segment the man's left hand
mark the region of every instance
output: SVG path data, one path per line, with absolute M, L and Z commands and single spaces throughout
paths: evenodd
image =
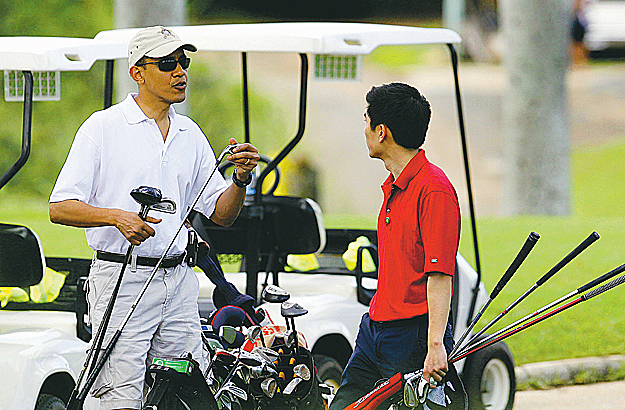
M 233 163 L 237 166 L 237 176 L 239 180 L 246 181 L 249 177 L 250 172 L 256 167 L 260 158 L 257 148 L 249 143 L 242 143 L 233 149 L 233 154 L 226 157 L 227 160 Z M 238 144 L 237 140 L 234 138 L 230 138 L 229 142 L 231 145 Z
M 447 353 L 443 344 L 433 346 L 428 346 L 428 352 L 424 363 L 423 374 L 423 378 L 428 381 L 434 380 L 435 383 L 430 383 L 430 388 L 436 388 L 436 384 L 441 382 L 447 373 L 448 369 Z

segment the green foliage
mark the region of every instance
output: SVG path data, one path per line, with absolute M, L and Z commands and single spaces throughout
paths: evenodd
M 242 93 L 242 85 L 219 70 L 215 61 L 209 62 L 204 62 L 196 58 L 189 78 L 190 86 L 191 116 L 203 130 L 217 154 L 229 143 L 229 138 L 236 138 L 238 142 L 244 142 L 244 127 Z M 249 92 L 250 120 L 250 131 L 252 143 L 258 148 L 259 152 L 271 156 L 287 142 L 289 136 L 284 136 L 284 123 L 280 114 L 274 104 L 251 84 Z

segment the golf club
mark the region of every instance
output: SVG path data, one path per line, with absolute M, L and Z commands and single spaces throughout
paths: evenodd
M 615 287 L 625 282 L 625 276 L 622 276 L 603 286 L 583 295 L 569 303 L 551 311 L 522 326 L 515 327 L 543 313 L 576 295 L 583 293 L 625 271 L 625 264 L 624 264 L 597 278 L 559 299 L 530 314 L 487 338 L 479 341 L 472 345 L 468 345 L 453 357 L 449 356 L 449 363 L 454 363 L 472 354 L 497 342 L 505 339 L 548 318 L 581 302 L 589 299 Z M 417 397 L 419 402 L 422 402 L 429 391 L 430 387 L 428 382 L 422 378 L 407 377 L 415 373 L 412 373 L 403 377 L 407 378 L 404 388 L 404 400 L 408 399 L 413 404 L 413 396 Z M 413 391 L 405 391 L 408 389 L 413 389 Z
M 114 334 L 107 347 L 93 368 L 84 386 L 76 396 L 74 401 L 74 392 L 68 404 L 68 410 L 74 410 L 82 408 L 85 399 L 88 392 L 94 383 L 97 376 L 102 369 L 106 360 L 108 359 L 123 330 L 136 308 L 156 274 L 167 254 L 173 245 L 178 235 L 183 227 L 191 212 L 201 197 L 208 184 L 217 170 L 220 163 L 227 154 L 234 154 L 233 150 L 238 144 L 229 145 L 224 149 L 216 160 L 215 166 L 208 178 L 204 183 L 193 201 L 182 218 L 179 227 L 168 245 L 163 252 L 156 265 L 137 296 L 127 314 Z M 80 384 L 77 383 L 75 391 Z
M 114 289 L 95 336 L 92 341 L 91 346 L 75 387 L 68 402 L 68 409 L 72 409 L 76 400 L 80 386 L 87 370 L 95 365 L 98 355 L 94 353 L 101 350 L 104 338 L 123 278 L 125 270 L 130 260 L 135 245 L 130 244 L 127 251 Z M 141 186 L 132 190 L 130 194 L 133 199 L 141 205 L 139 216 L 142 221 L 145 221 L 150 210 L 154 210 L 167 213 L 175 213 L 176 207 L 174 200 L 163 198 L 160 189 L 146 186 Z
M 599 234 L 597 232 L 593 232 L 571 252 L 544 275 L 529 289 L 525 292 L 507 307 L 477 333 L 471 337 L 465 346 L 470 346 L 475 341 L 516 306 L 534 291 L 552 277 L 577 256 L 586 249 L 599 238 Z M 456 353 L 463 350 L 464 347 L 457 349 Z M 450 354 L 450 359 L 454 359 L 454 356 Z
M 518 320 L 504 328 L 482 340 L 478 341 L 472 345 L 468 345 L 462 349 L 462 351 L 453 358 L 453 362 L 460 360 L 465 357 L 470 353 L 469 350 L 472 352 L 476 351 L 487 345 L 492 340 L 507 332 L 519 325 L 557 306 L 573 297 L 581 294 L 625 271 L 625 264 L 624 264 L 593 280 L 553 302 Z M 609 284 L 603 285 L 608 286 Z
M 536 232 L 531 232 L 525 242 L 523 246 L 507 270 L 497 284 L 491 293 L 488 299 L 457 342 L 450 355 L 454 355 L 464 340 L 473 329 L 485 311 L 491 303 L 497 296 L 503 288 L 508 282 L 526 258 L 540 237 Z

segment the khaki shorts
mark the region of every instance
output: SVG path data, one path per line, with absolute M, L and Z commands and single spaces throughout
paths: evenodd
M 180 357 L 189 351 L 204 369 L 206 365 L 206 357 L 202 350 L 201 333 L 197 301 L 199 293 L 199 284 L 194 271 L 184 264 L 170 269 L 159 269 L 123 330 L 121 335 L 98 377 L 91 391 L 93 396 L 100 398 L 101 409 L 106 410 L 125 408 L 140 409 L 143 396 L 146 364 L 151 362 L 154 357 L 173 358 Z M 119 276 L 122 264 L 94 259 L 89 276 L 87 294 L 90 318 L 94 336 L 97 330 Z M 106 349 L 111 338 L 126 316 L 152 271 L 151 267 L 138 266 L 133 273 L 127 266 L 113 310 L 102 349 Z

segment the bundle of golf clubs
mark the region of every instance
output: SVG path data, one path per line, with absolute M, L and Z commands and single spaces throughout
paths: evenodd
M 287 322 L 287 327 L 253 324 L 248 327 L 251 316 L 239 314 L 235 306 L 227 306 L 215 312 L 202 326 L 204 343 L 210 353 L 210 363 L 204 374 L 219 408 L 234 409 L 305 409 L 318 410 L 325 409 L 322 393 L 330 394 L 330 388 L 320 384 L 317 377 L 312 356 L 302 343 L 295 326 L 294 318 L 306 314 L 306 310 L 298 304 L 287 302 L 290 296 L 285 290 L 270 284 L 263 290 L 262 297 L 266 303 L 281 303 L 281 313 Z M 230 315 L 225 320 L 222 315 Z M 224 322 L 230 325 L 217 324 Z
M 625 275 L 612 279 L 625 271 L 625 264 L 621 265 L 514 322 L 492 334 L 484 333 L 491 328 L 539 287 L 552 277 L 599 238 L 598 232 L 593 232 L 581 243 L 480 330 L 467 339 L 488 307 L 506 285 L 527 257 L 540 237 L 537 233 L 532 232 L 511 264 L 490 294 L 488 299 L 473 319 L 448 356 L 449 363 L 455 363 L 472 354 L 503 340 L 574 306 L 601 294 L 625 282 Z M 386 400 L 394 401 L 391 407 L 397 409 L 400 403 L 409 408 L 423 408 L 431 388 L 430 384 L 436 384 L 433 378 L 425 380 L 421 370 L 405 374 L 397 374 L 390 379 L 386 385 L 381 385 L 345 409 L 371 410 L 376 408 Z

